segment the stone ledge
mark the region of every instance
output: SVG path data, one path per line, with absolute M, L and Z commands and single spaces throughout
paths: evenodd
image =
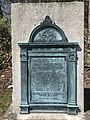
M 90 111 L 85 112 L 87 113 L 81 113 L 83 114 L 79 113 L 78 115 L 70 115 L 59 113 L 35 113 L 25 114 L 21 114 L 17 113 L 19 114 L 13 112 L 13 105 L 11 105 L 10 108 L 9 108 L 1 119 L 2 120 L 90 120 Z
M 17 116 L 17 120 L 21 120 L 19 119 L 24 120 L 84 120 L 84 118 L 83 114 L 73 115 L 62 114 L 56 113 L 31 113 L 26 115 L 24 114 L 25 115 L 19 114 Z

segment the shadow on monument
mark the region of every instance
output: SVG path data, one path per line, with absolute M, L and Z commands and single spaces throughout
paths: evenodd
M 85 112 L 89 110 L 90 110 L 90 88 L 84 88 L 84 112 Z

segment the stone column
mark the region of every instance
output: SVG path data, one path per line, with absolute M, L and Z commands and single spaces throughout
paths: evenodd
M 69 74 L 68 79 L 69 77 L 68 81 L 69 79 L 68 84 L 69 89 L 67 90 L 69 90 L 68 93 L 68 107 L 67 105 L 68 109 L 68 114 L 77 114 L 77 100 L 76 102 L 77 98 L 76 95 L 77 97 L 77 91 L 76 90 L 77 86 L 76 82 L 77 84 L 77 67 L 76 63 L 77 65 L 76 60 L 77 62 L 76 55 L 76 51 L 77 53 L 76 48 L 72 47 L 74 48 L 70 48 L 69 59 L 69 63 L 68 67 L 69 71 Z
M 29 113 L 29 109 L 28 96 L 28 73 L 27 60 L 27 50 L 28 49 L 24 48 L 21 47 L 20 59 L 21 63 L 21 102 L 20 106 L 21 110 L 20 113 Z

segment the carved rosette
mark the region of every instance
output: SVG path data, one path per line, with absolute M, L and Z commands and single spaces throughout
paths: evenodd
M 23 61 L 27 61 L 27 54 L 26 53 L 22 53 L 21 55 L 20 53 L 20 60 Z

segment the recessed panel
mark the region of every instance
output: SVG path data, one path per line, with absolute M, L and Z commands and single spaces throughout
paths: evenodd
M 67 101 L 67 67 L 66 56 L 64 56 L 58 57 L 60 56 L 55 57 L 51 56 L 53 57 L 41 57 L 37 56 L 39 57 L 30 57 L 30 61 L 31 63 L 30 67 L 31 71 L 30 72 L 30 79 L 31 77 L 30 82 L 31 80 L 30 85 L 31 90 L 30 93 L 31 102 L 38 103 L 66 103 Z
M 41 42 L 45 43 L 46 41 L 46 43 L 51 42 L 59 42 L 57 41 L 62 42 L 62 35 L 59 33 L 60 32 L 53 28 L 46 28 L 38 32 L 34 39 L 34 42 Z

